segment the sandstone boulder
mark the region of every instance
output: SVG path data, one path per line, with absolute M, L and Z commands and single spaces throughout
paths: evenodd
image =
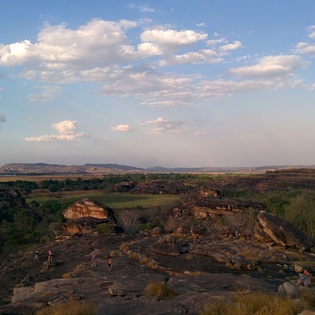
M 258 219 L 264 233 L 266 235 L 277 244 L 284 246 L 296 247 L 302 250 L 306 250 L 310 248 L 314 245 L 311 239 L 301 230 L 297 228 L 292 224 L 276 216 L 265 211 L 261 211 L 258 215 Z
M 279 286 L 278 291 L 279 295 L 284 298 L 296 299 L 300 294 L 299 290 L 296 287 L 294 283 L 290 282 L 285 282 Z
M 162 255 L 173 256 L 178 256 L 180 255 L 180 251 L 177 242 L 176 244 L 176 240 L 174 237 L 167 235 L 163 237 L 162 237 L 156 242 L 151 246 L 151 251 L 154 253 Z
M 114 211 L 110 208 L 104 205 L 102 205 L 96 201 L 93 201 L 87 198 L 84 198 L 80 201 L 76 202 L 68 207 L 63 213 L 64 217 L 71 220 L 76 219 L 84 218 L 85 217 L 89 217 L 97 219 L 102 219 L 100 220 L 106 219 L 110 220 L 116 223 L 116 220 L 114 216 Z

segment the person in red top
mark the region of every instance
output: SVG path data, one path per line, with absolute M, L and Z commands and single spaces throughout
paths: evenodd
M 301 266 L 302 265 L 296 264 L 294 267 L 295 272 L 297 272 L 299 276 L 299 278 L 296 282 L 296 287 L 298 287 L 301 285 L 308 287 L 310 283 L 312 278 L 312 274 L 306 269 Z
M 52 261 L 52 251 L 50 248 L 48 251 L 48 261 Z
M 108 256 L 107 260 L 108 270 L 111 271 L 112 271 L 112 260 L 111 256 Z

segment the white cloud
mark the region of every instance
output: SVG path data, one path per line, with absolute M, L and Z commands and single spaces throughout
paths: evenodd
M 43 135 L 35 137 L 27 137 L 26 136 L 25 141 L 30 142 L 39 142 L 58 141 L 66 141 L 81 140 L 81 139 L 89 137 L 89 134 L 85 132 L 77 133 L 75 133 L 76 127 L 76 121 L 66 120 L 53 124 L 52 127 L 60 134 L 56 135 Z
M 76 128 L 76 121 L 65 120 L 54 124 L 52 126 L 56 131 L 62 134 L 73 134 Z
M 151 43 L 145 42 L 147 43 L 143 43 L 139 44 L 137 48 L 139 52 L 142 56 L 151 56 L 160 55 L 162 54 L 162 50 L 158 47 L 160 46 Z
M 128 29 L 137 25 L 137 23 L 132 21 L 123 20 L 116 22 L 93 19 L 88 23 L 80 27 L 76 30 L 69 29 L 64 24 L 55 26 L 46 25 L 41 30 L 38 35 L 37 43 L 31 43 L 28 39 L 22 42 L 6 45 L 0 44 L 0 65 L 5 66 L 28 65 L 27 70 L 23 73 L 26 78 L 31 79 L 36 78 L 43 81 L 48 80 L 52 80 L 59 75 L 61 77 L 65 74 L 64 71 L 74 71 L 80 69 L 88 69 L 92 65 L 101 64 L 105 65 L 134 58 L 133 52 L 126 49 L 128 41 L 125 32 Z
M 302 54 L 306 54 L 315 57 L 315 45 L 311 45 L 305 42 L 299 42 L 296 46 L 296 52 Z
M 26 40 L 22 41 L 24 42 L 14 43 L 7 45 L 0 44 L 0 65 L 7 66 L 21 65 L 25 63 L 32 56 L 33 52 L 33 47 L 30 41 Z
M 244 67 L 234 68 L 229 71 L 231 74 L 239 76 L 260 77 L 279 77 L 288 75 L 293 73 L 295 70 L 303 68 L 308 64 L 299 57 L 300 56 L 294 55 L 279 55 L 277 56 L 267 56 L 262 58 L 258 64 L 252 66 L 248 66 Z
M 169 121 L 161 117 L 156 118 L 158 119 L 148 121 L 143 123 L 140 123 L 140 125 L 145 126 L 156 126 L 148 131 L 147 130 L 147 134 L 158 135 L 162 133 L 178 133 L 183 132 L 178 128 L 183 125 L 183 122 L 179 121 Z
M 186 64 L 195 64 L 206 63 L 210 63 L 214 64 L 215 63 L 222 62 L 223 59 L 218 55 L 216 51 L 208 49 L 206 50 L 201 50 L 197 52 L 189 52 L 184 54 L 178 55 L 168 56 L 168 59 L 161 60 L 160 65 L 163 66 L 171 65 Z
M 145 30 L 140 37 L 143 43 L 152 43 L 157 46 L 158 46 L 160 50 L 167 54 L 171 53 L 183 47 L 194 44 L 198 42 L 207 38 L 207 34 L 203 33 L 198 33 L 194 31 L 190 30 L 186 30 L 178 31 L 170 29 L 165 30 L 161 29 L 153 29 L 149 30 Z
M 303 42 L 299 42 L 296 46 L 296 53 L 310 55 L 308 56 L 315 57 L 315 43 L 309 44 L 311 43 Z M 308 31 L 311 33 L 307 36 L 312 40 L 314 40 L 315 38 L 315 25 L 314 25 L 307 27 L 307 31 Z
M 52 100 L 58 89 L 49 83 L 63 84 L 79 82 L 100 82 L 102 86 L 101 93 L 106 96 L 111 95 L 122 97 L 132 95 L 144 106 L 190 106 L 201 100 L 215 97 L 266 89 L 280 88 L 286 86 L 297 86 L 301 85 L 298 80 L 292 81 L 294 71 L 302 68 L 308 65 L 297 55 L 268 56 L 263 58 L 255 65 L 240 67 L 235 67 L 224 72 L 240 77 L 247 76 L 255 80 L 264 80 L 256 82 L 249 80 L 242 82 L 235 82 L 220 80 L 212 80 L 203 81 L 203 77 L 198 74 L 193 75 L 183 71 L 179 74 L 167 72 L 166 67 L 176 65 L 193 65 L 222 63 L 227 61 L 227 56 L 243 46 L 240 41 L 229 41 L 219 34 L 215 33 L 213 39 L 209 39 L 206 33 L 189 30 L 176 30 L 163 26 L 147 28 L 151 21 L 143 20 L 136 21 L 121 20 L 116 22 L 94 19 L 76 29 L 71 29 L 64 24 L 54 26 L 46 25 L 40 30 L 36 43 L 32 43 L 28 40 L 7 45 L 0 45 L 0 65 L 7 66 L 23 66 L 19 77 L 34 81 L 47 82 L 41 93 L 34 93 L 29 95 L 29 102 L 47 102 Z M 144 31 L 137 37 L 128 38 L 128 28 L 145 26 Z M 250 62 L 240 57 L 232 62 Z M 224 85 L 221 91 L 216 87 Z
M 124 132 L 131 132 L 131 130 L 129 126 L 130 125 L 123 124 L 118 125 L 113 127 L 112 128 L 113 131 Z
M 232 50 L 239 49 L 237 48 L 241 48 L 243 47 L 241 43 L 242 42 L 236 41 L 235 42 L 224 45 L 219 47 L 219 51 L 223 53 L 226 53 Z
M 89 137 L 90 136 L 86 133 L 82 132 L 82 133 L 67 135 L 44 135 L 36 137 L 27 137 L 26 136 L 25 141 L 30 142 L 40 142 L 59 141 L 68 141 L 81 140 L 81 139 Z
M 212 46 L 226 42 L 225 38 L 221 37 L 223 38 L 217 39 L 207 40 L 207 44 L 208 46 Z
M 315 25 L 312 25 L 308 27 L 307 30 L 311 32 L 310 33 L 308 37 L 312 39 L 315 39 Z

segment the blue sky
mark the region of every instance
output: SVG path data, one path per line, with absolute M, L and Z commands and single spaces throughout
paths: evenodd
M 181 0 L 129 1 L 79 0 L 73 1 L 12 0 L 1 1 L 0 22 L 0 165 L 16 162 L 35 163 L 39 162 L 75 165 L 87 163 L 115 163 L 143 167 L 157 166 L 174 167 L 295 165 L 315 165 L 315 0 L 203 0 L 193 1 Z

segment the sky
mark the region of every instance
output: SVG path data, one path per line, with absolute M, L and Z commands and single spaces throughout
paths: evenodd
M 90 163 L 114 163 L 146 168 L 155 166 L 172 167 L 251 167 L 271 165 L 315 165 L 315 0 L 150 0 L 146 1 L 96 0 L 45 1 L 39 0 L 0 0 L 0 166 L 10 163 L 47 163 L 71 165 Z

